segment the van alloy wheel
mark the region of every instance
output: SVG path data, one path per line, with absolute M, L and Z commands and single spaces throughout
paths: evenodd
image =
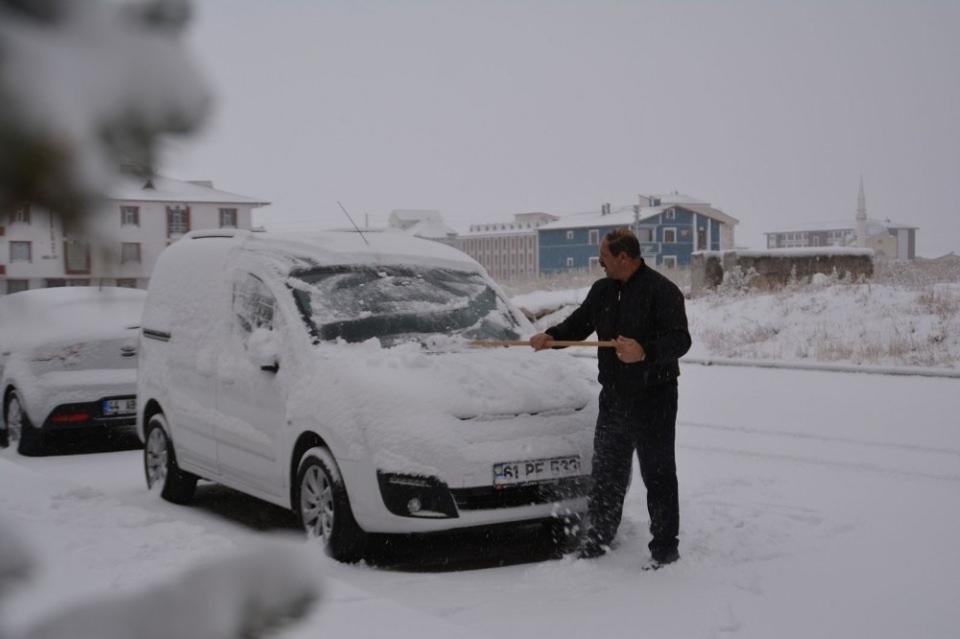
M 169 427 L 163 415 L 159 413 L 150 417 L 146 427 L 144 451 L 144 471 L 148 488 L 160 487 L 160 497 L 168 501 L 179 504 L 186 504 L 192 499 L 199 477 L 193 474 L 182 470 L 178 467 L 174 450 L 169 434 Z
M 149 489 L 158 484 L 162 486 L 166 481 L 168 459 L 167 452 L 167 440 L 165 434 L 161 428 L 155 428 L 151 430 L 145 448 L 147 481 Z
M 306 470 L 302 479 L 300 489 L 300 506 L 304 524 L 311 536 L 320 537 L 329 540 L 334 526 L 335 520 L 334 489 L 326 474 L 322 472 L 319 466 L 312 466 Z
M 298 467 L 291 502 L 300 521 L 308 536 L 319 541 L 328 555 L 341 562 L 352 563 L 362 559 L 366 544 L 366 536 L 354 517 L 348 496 L 335 461 L 327 449 L 316 447 L 304 452 Z

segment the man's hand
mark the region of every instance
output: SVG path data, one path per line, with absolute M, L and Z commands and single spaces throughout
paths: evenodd
M 531 337 L 529 341 L 534 350 L 537 351 L 549 348 L 553 340 L 552 336 L 545 333 L 540 333 Z
M 625 363 L 634 363 L 644 361 L 646 354 L 642 346 L 634 339 L 618 336 L 616 340 L 616 353 L 619 360 Z

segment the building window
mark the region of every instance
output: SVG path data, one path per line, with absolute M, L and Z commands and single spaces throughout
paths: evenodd
M 45 284 L 47 288 L 53 288 L 62 287 L 66 286 L 66 280 L 59 278 L 54 278 L 52 279 L 46 279 Z
M 29 290 L 29 280 L 25 279 L 8 279 L 6 282 L 6 293 L 9 294 Z
M 675 220 L 676 218 L 676 210 L 674 209 L 670 209 L 666 211 L 665 211 L 664 215 L 665 219 L 671 220 Z
M 219 208 L 220 226 L 222 228 L 237 228 L 237 208 Z
M 64 247 L 65 271 L 68 274 L 89 274 L 91 267 L 91 260 L 90 247 L 88 243 L 77 240 L 64 240 Z
M 567 230 L 566 233 L 566 239 L 569 240 L 573 240 L 575 236 L 574 231 L 572 230 Z
M 190 211 L 189 207 L 174 206 L 166 208 L 167 216 L 167 233 L 168 237 L 177 236 L 190 232 Z
M 776 248 L 777 246 L 776 236 L 774 235 L 767 235 L 767 247 L 768 249 L 772 248 Z
M 124 288 L 138 288 L 137 283 L 137 279 L 133 278 L 125 279 L 119 277 L 116 281 L 116 286 Z
M 29 225 L 31 221 L 30 210 L 30 204 L 22 204 L 13 209 L 10 214 L 10 223 L 23 223 Z
M 637 231 L 638 242 L 653 242 L 653 230 L 650 228 L 639 228 Z
M 591 229 L 588 233 L 588 243 L 591 245 L 599 245 L 599 229 Z
M 677 256 L 663 256 L 663 264 L 664 268 L 669 269 L 675 269 L 677 266 Z
M 589 267 L 590 271 L 597 271 L 600 267 L 599 256 L 591 256 L 589 259 Z
M 140 226 L 139 206 L 120 206 L 121 214 L 121 226 Z
M 664 228 L 663 231 L 663 243 L 676 243 L 676 228 Z
M 574 266 L 574 258 L 572 257 L 567 257 L 566 260 L 566 267 L 569 268 L 573 268 Z
M 73 287 L 90 286 L 90 279 L 69 279 L 64 283 L 69 287 Z
M 11 263 L 16 262 L 32 262 L 32 243 L 28 241 L 10 241 L 9 244 L 10 256 L 9 260 Z
M 123 242 L 121 249 L 121 264 L 132 263 L 141 263 L 141 243 L 133 243 Z

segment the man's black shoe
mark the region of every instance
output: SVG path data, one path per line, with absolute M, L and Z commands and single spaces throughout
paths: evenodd
M 677 550 L 667 552 L 654 555 L 640 568 L 645 571 L 657 570 L 666 565 L 676 562 L 680 557 L 680 556 Z

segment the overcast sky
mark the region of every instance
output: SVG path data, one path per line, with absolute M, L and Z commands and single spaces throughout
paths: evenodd
M 511 220 L 514 213 L 543 210 L 561 215 L 599 209 L 601 203 L 633 204 L 637 194 L 679 192 L 699 197 L 739 219 L 737 244 L 762 247 L 763 232 L 805 221 L 853 218 L 860 175 L 864 180 L 869 215 L 919 226 L 918 252 L 929 257 L 960 250 L 960 36 L 960 2 L 533 2 L 410 2 L 198 0 L 189 40 L 218 97 L 216 112 L 203 135 L 170 148 L 165 173 L 183 179 L 213 179 L 217 187 L 272 201 L 254 219 L 270 227 L 310 223 L 329 228 L 346 222 L 336 203 L 339 199 L 356 217 L 382 223 L 393 208 L 439 209 L 456 229 L 478 222 Z

